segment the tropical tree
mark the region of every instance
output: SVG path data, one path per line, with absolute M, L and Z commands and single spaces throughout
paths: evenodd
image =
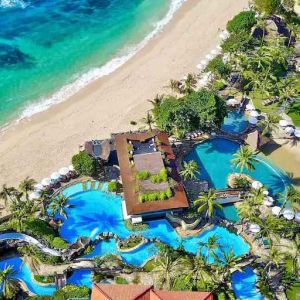
M 212 236 L 207 239 L 209 240 L 202 242 L 201 240 L 199 243 L 199 254 L 202 252 L 203 255 L 203 250 L 205 251 L 205 255 L 204 256 L 207 263 L 208 261 L 209 256 L 215 256 L 215 251 L 220 248 L 221 248 L 221 246 L 219 242 L 219 238 L 220 239 L 218 235 L 212 235 Z
M 298 209 L 300 205 L 300 192 L 297 190 L 296 190 L 294 186 L 290 185 L 291 186 L 288 186 L 286 190 L 285 195 L 283 195 L 283 200 L 282 207 L 284 208 L 287 202 L 289 202 L 292 207 L 293 208 Z
M 251 171 L 255 170 L 255 168 L 254 163 L 258 162 L 258 161 L 255 156 L 255 152 L 248 146 L 244 146 L 242 145 L 238 151 L 233 155 L 234 157 L 231 161 L 231 162 L 235 167 L 239 168 L 241 173 L 246 169 L 246 170 Z
M 154 273 L 157 278 L 157 281 L 160 287 L 169 290 L 171 290 L 173 286 L 174 282 L 178 276 L 184 274 L 188 268 L 188 261 L 182 257 L 176 258 L 172 257 L 168 251 L 160 251 L 159 255 L 158 256 L 155 261 L 155 267 L 153 270 Z
M 25 193 L 27 200 L 28 198 L 28 193 L 29 191 L 33 191 L 34 190 L 34 186 L 36 183 L 36 181 L 34 179 L 27 177 L 19 184 L 19 189 L 23 192 Z
M 287 27 L 289 31 L 289 36 L 288 47 L 290 47 L 292 40 L 293 37 L 296 37 L 299 31 L 299 25 L 297 24 L 289 23 L 288 22 Z
M 185 179 L 183 180 L 187 180 L 196 179 L 198 174 L 200 176 L 199 167 L 196 161 L 192 160 L 188 162 L 183 161 L 183 168 L 180 172 L 180 175 Z
M 270 273 L 273 267 L 274 267 L 278 268 L 279 266 L 284 264 L 286 255 L 282 252 L 280 251 L 276 248 L 272 246 L 270 250 L 268 251 L 266 261 L 265 270 L 266 270 L 268 275 L 270 276 Z
M 259 121 L 258 125 L 262 127 L 263 128 L 262 135 L 266 136 L 271 134 L 274 130 L 278 128 L 278 123 L 280 119 L 280 118 L 277 114 L 271 113 L 267 113 L 266 118 L 260 121 Z
M 10 265 L 6 265 L 3 270 L 0 270 L 0 285 L 2 288 L 3 296 L 7 299 L 13 299 L 17 293 L 19 287 L 18 283 L 14 277 L 16 273 Z
M 23 264 L 26 262 L 29 264 L 34 271 L 34 272 L 38 274 L 39 272 L 39 267 L 41 263 L 41 262 L 37 255 L 37 252 L 36 248 L 30 245 L 28 245 L 22 247 L 22 252 L 24 261 Z
M 241 219 L 250 221 L 250 222 L 258 216 L 260 212 L 257 206 L 253 205 L 250 201 L 246 200 L 245 200 L 237 204 L 238 213 Z
M 50 196 L 50 191 L 48 190 L 42 190 L 40 195 L 40 199 L 39 197 L 38 201 L 41 205 L 42 209 L 41 212 L 44 217 L 46 214 L 46 207 L 48 203 Z
M 142 121 L 145 125 L 147 125 L 150 131 L 154 130 L 153 129 L 152 127 L 155 123 L 155 120 L 152 114 L 148 111 L 146 117 L 143 118 Z
M 50 203 L 49 208 L 50 209 L 53 216 L 54 216 L 57 214 L 58 214 L 66 219 L 68 218 L 66 211 L 66 208 L 73 208 L 76 206 L 69 204 L 68 205 L 69 198 L 62 194 L 59 194 L 57 198 L 53 199 L 54 200 Z
M 189 94 L 193 92 L 194 92 L 195 89 L 197 85 L 197 80 L 195 76 L 196 75 L 194 75 L 190 73 L 189 73 L 184 81 L 184 92 L 185 94 Z
M 2 185 L 2 190 L 0 192 L 0 199 L 4 200 L 5 205 L 7 205 L 8 200 L 11 200 L 12 192 L 14 188 L 10 187 L 6 187 L 8 186 L 5 184 Z
M 157 94 L 154 98 L 153 100 L 148 100 L 148 102 L 149 102 L 153 105 L 153 109 L 157 108 L 158 107 L 159 107 L 162 102 L 164 98 L 164 95 L 161 95 Z
M 217 196 L 214 190 L 213 189 L 209 189 L 207 193 L 202 194 L 194 203 L 197 206 L 199 206 L 197 210 L 198 210 L 199 213 L 204 212 L 205 212 L 206 217 L 210 218 L 213 216 L 214 216 L 216 208 L 217 209 L 223 209 L 223 206 L 217 202 L 216 203 Z
M 175 80 L 171 79 L 169 84 L 169 88 L 174 92 L 177 93 L 181 93 L 180 84 L 181 83 L 177 80 Z
M 293 100 L 292 99 L 298 95 L 298 92 L 296 88 L 297 79 L 293 77 L 289 77 L 291 78 L 285 78 L 281 80 L 277 83 L 277 89 L 279 94 L 279 98 L 285 109 L 287 107 L 289 102 Z
M 251 205 L 255 206 L 260 205 L 262 204 L 265 197 L 264 192 L 263 194 L 264 190 L 265 189 L 262 188 L 258 189 L 251 189 L 247 195 L 247 198 Z

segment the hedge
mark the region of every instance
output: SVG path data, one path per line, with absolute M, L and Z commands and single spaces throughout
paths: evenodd
M 251 11 L 243 11 L 245 12 L 241 12 L 237 15 L 231 20 L 227 23 L 227 30 L 231 33 L 239 33 L 243 31 L 249 33 L 251 33 L 250 32 L 252 28 L 257 22 L 255 15 L 255 12 Z

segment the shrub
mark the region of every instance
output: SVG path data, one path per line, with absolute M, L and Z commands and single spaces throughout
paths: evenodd
M 118 284 L 128 284 L 128 282 L 125 278 L 118 276 L 115 278 L 115 283 Z
M 86 255 L 89 254 L 93 251 L 94 247 L 92 245 L 88 245 L 84 251 L 85 256 Z
M 241 12 L 237 15 L 231 20 L 227 23 L 227 30 L 231 33 L 239 33 L 243 31 L 246 32 L 250 33 L 251 29 L 257 22 L 254 11 L 243 11 L 245 12 Z
M 168 188 L 166 192 L 166 194 L 167 198 L 171 198 L 172 194 L 172 192 L 170 188 Z
M 93 176 L 96 173 L 97 169 L 97 163 L 95 159 L 91 157 L 88 153 L 84 151 L 80 151 L 80 152 L 72 157 L 72 163 L 74 167 L 75 170 L 81 175 L 89 176 Z
M 149 171 L 145 170 L 144 170 L 142 171 L 141 171 L 136 174 L 136 178 L 139 180 L 147 180 L 151 175 Z
M 272 15 L 276 13 L 280 7 L 281 5 L 281 1 L 279 0 L 256 0 L 254 1 L 256 9 L 260 12 L 265 14 L 266 15 Z
M 212 88 L 217 91 L 219 91 L 225 88 L 226 86 L 224 82 L 220 80 L 217 80 L 213 81 L 213 83 Z
M 34 278 L 37 282 L 46 283 L 54 283 L 55 281 L 54 276 L 44 276 L 35 274 L 34 277 Z
M 124 222 L 125 226 L 128 230 L 135 231 L 142 231 L 148 229 L 149 225 L 145 223 L 133 224 L 132 223 L 130 220 L 125 220 Z
M 137 125 L 137 122 L 132 120 L 130 121 L 130 125 Z
M 213 73 L 222 77 L 223 76 L 228 74 L 229 73 L 229 69 L 223 61 L 223 59 L 221 55 L 219 55 L 213 59 L 208 63 L 207 70 L 212 72 Z
M 233 53 L 238 51 L 242 51 L 246 49 L 250 42 L 251 42 L 252 38 L 249 33 L 241 32 L 239 33 L 231 34 L 229 38 L 224 41 L 222 45 L 222 50 L 223 48 L 224 52 Z
M 83 286 L 67 285 L 61 289 L 57 290 L 53 295 L 53 300 L 64 300 L 72 298 L 89 298 L 90 291 L 88 287 Z
M 160 192 L 159 196 L 159 200 L 166 200 L 167 198 L 167 196 L 165 192 Z
M 119 188 L 119 185 L 117 181 L 115 180 L 113 180 L 109 182 L 108 185 L 108 191 L 111 192 L 117 192 Z
M 52 242 L 53 243 L 51 243 L 54 248 L 61 249 L 67 249 L 68 245 L 68 243 L 66 241 L 59 237 L 55 237 Z

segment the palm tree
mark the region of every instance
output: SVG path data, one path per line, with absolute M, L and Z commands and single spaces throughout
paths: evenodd
M 199 167 L 196 161 L 192 160 L 188 162 L 183 161 L 183 170 L 180 171 L 180 175 L 186 180 L 196 179 L 198 177 L 195 175 L 200 175 L 199 168 Z
M 264 190 L 265 189 L 262 188 L 258 189 L 253 189 L 248 193 L 247 198 L 250 204 L 250 205 L 255 206 L 260 205 L 262 204 L 265 197 L 264 192 L 263 194 Z
M 284 195 L 284 200 L 282 204 L 282 207 L 283 209 L 288 201 L 294 209 L 298 209 L 300 205 L 300 192 L 297 190 L 296 190 L 294 186 L 290 185 L 286 190 L 285 197 Z
M 3 295 L 6 299 L 11 299 L 15 298 L 15 296 L 19 288 L 18 283 L 14 277 L 16 273 L 13 269 L 12 266 L 6 265 L 4 269 L 2 270 L 0 270 L 0 286 L 2 287 L 2 291 Z
M 181 83 L 177 80 L 175 80 L 171 79 L 169 84 L 169 88 L 174 92 L 177 93 L 181 93 L 180 84 Z
M 292 77 L 290 78 L 285 78 L 278 82 L 277 87 L 279 95 L 279 98 L 280 100 L 283 104 L 284 109 L 288 106 L 288 102 L 292 100 L 292 98 L 296 97 L 298 94 L 298 90 L 297 92 L 296 85 L 297 79 L 296 79 Z
M 269 275 L 270 277 L 270 273 L 273 266 L 274 266 L 277 268 L 284 263 L 286 255 L 277 249 L 272 246 L 270 250 L 268 252 L 267 262 L 265 266 L 265 269 Z
M 163 93 L 162 95 L 157 94 L 154 98 L 153 100 L 148 100 L 148 102 L 149 102 L 153 105 L 153 109 L 154 109 L 160 106 L 164 98 L 164 97 Z
M 146 117 L 143 118 L 142 121 L 145 125 L 147 125 L 150 131 L 154 130 L 153 129 L 152 126 L 155 122 L 153 115 L 148 111 Z
M 219 236 L 217 235 L 212 235 L 211 238 L 210 236 L 206 242 L 199 242 L 199 252 L 201 252 L 201 250 L 206 249 L 205 256 L 205 260 L 208 261 L 208 259 L 209 255 L 214 256 L 215 254 L 215 250 L 220 248 L 221 246 L 219 242 Z
M 189 73 L 184 81 L 184 92 L 185 94 L 189 94 L 193 92 L 197 85 L 197 81 L 194 75 L 190 73 Z
M 161 288 L 164 288 L 168 290 L 171 290 L 173 286 L 174 282 L 178 276 L 184 274 L 188 265 L 187 261 L 183 258 L 182 257 L 174 259 L 169 253 L 164 251 L 160 253 L 158 257 L 156 259 L 156 265 L 153 271 Z
M 194 204 L 197 206 L 199 205 L 198 209 L 197 209 L 199 213 L 205 211 L 205 213 L 206 217 L 211 218 L 215 213 L 215 209 L 223 209 L 223 206 L 217 202 L 216 203 L 217 196 L 214 190 L 213 189 L 209 189 L 207 193 L 203 194 L 196 200 L 195 200 Z
M 295 37 L 296 37 L 298 32 L 299 32 L 299 28 L 298 24 L 289 23 L 288 22 L 287 27 L 289 31 L 289 36 L 288 47 L 290 47 L 292 40 L 293 35 Z
M 261 45 L 262 45 L 265 37 L 267 27 L 265 18 L 261 18 L 257 20 L 257 27 L 261 29 L 262 31 Z
M 9 200 L 11 195 L 10 190 L 11 189 L 7 187 L 6 184 L 3 184 L 2 186 L 2 190 L 0 192 L 0 199 L 3 199 L 5 204 L 6 206 L 8 201 Z
M 247 220 L 251 222 L 254 218 L 258 217 L 259 213 L 259 212 L 258 208 L 251 203 L 250 202 L 250 201 L 245 200 L 241 202 L 239 202 L 237 207 L 239 216 L 243 220 Z
M 267 113 L 266 118 L 260 121 L 259 122 L 258 124 L 263 128 L 262 135 L 266 136 L 272 133 L 272 131 L 278 128 L 278 123 L 280 119 L 280 118 L 277 114 L 271 113 Z
M 41 204 L 42 208 L 41 212 L 44 217 L 46 213 L 46 207 L 49 200 L 50 194 L 49 190 L 42 190 L 40 195 L 39 202 Z
M 72 208 L 75 206 L 73 205 L 68 204 L 69 198 L 62 194 L 59 195 L 59 196 L 50 203 L 49 207 L 51 211 L 53 216 L 54 216 L 59 213 L 59 215 L 60 215 L 66 219 L 68 218 L 67 214 L 65 210 L 67 208 Z
M 25 193 L 26 197 L 27 200 L 28 198 L 28 193 L 29 191 L 33 191 L 34 189 L 34 184 L 36 184 L 36 181 L 34 179 L 30 178 L 27 176 L 19 185 L 19 189 L 23 192 Z
M 23 246 L 21 251 L 23 255 L 24 262 L 23 263 L 27 262 L 29 266 L 33 269 L 34 272 L 38 274 L 39 272 L 39 267 L 41 263 L 40 259 L 38 257 L 36 248 L 32 247 L 34 246 L 27 245 L 29 246 Z
M 256 170 L 255 169 L 254 163 L 259 161 L 255 158 L 255 153 L 250 147 L 246 146 L 240 146 L 240 149 L 233 155 L 234 157 L 231 161 L 231 162 L 234 166 L 239 168 L 241 173 L 246 169 L 250 171 Z

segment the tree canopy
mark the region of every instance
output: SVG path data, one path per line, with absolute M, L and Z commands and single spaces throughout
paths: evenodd
M 89 154 L 84 151 L 80 151 L 80 152 L 72 157 L 72 163 L 76 171 L 82 175 L 91 176 L 95 174 L 96 170 L 96 160 L 89 155 Z
M 237 15 L 231 20 L 227 23 L 227 30 L 231 33 L 238 33 L 242 31 L 246 32 L 250 32 L 252 27 L 257 23 L 255 16 L 255 12 L 253 11 L 245 11 L 241 12 Z

